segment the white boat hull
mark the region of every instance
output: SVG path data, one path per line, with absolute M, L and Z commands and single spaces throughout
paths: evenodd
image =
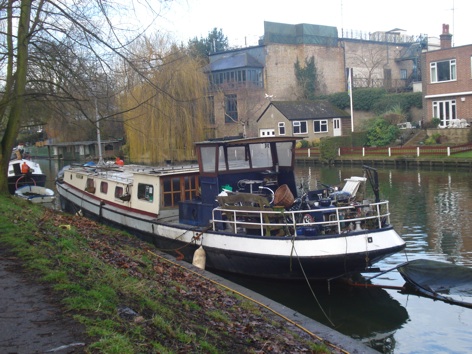
M 44 187 L 38 186 L 33 186 L 27 185 L 19 188 L 15 191 L 15 196 L 16 196 L 29 201 L 29 202 L 37 204 L 40 203 L 52 203 L 55 199 L 55 195 L 53 190 Z
M 405 247 L 405 243 L 392 227 L 370 230 L 353 231 L 336 237 L 321 235 L 315 237 L 305 236 L 288 237 L 268 236 L 263 237 L 220 232 L 178 223 L 178 219 L 158 221 L 155 217 L 136 212 L 123 205 L 104 201 L 64 183 L 57 183 L 57 190 L 61 198 L 62 207 L 76 213 L 79 209 L 86 215 L 125 228 L 134 234 L 164 250 L 175 249 L 174 255 L 184 254 L 186 260 L 191 262 L 195 249 L 202 245 L 206 252 L 207 268 L 221 271 L 268 278 L 287 279 L 301 279 L 305 277 L 312 279 L 320 279 L 335 278 L 354 271 L 362 271 L 383 258 L 399 251 Z

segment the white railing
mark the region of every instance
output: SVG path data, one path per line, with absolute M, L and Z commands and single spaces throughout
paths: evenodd
M 213 230 L 221 229 L 218 224 L 228 227 L 236 233 L 242 229 L 260 230 L 260 235 L 270 235 L 270 232 L 282 229 L 286 232 L 288 230 L 297 237 L 298 228 L 318 228 L 321 234 L 330 234 L 337 233 L 339 234 L 350 231 L 359 231 L 371 229 L 378 229 L 390 224 L 390 215 L 388 201 L 383 201 L 378 203 L 358 204 L 339 207 L 330 207 L 306 210 L 293 211 L 285 210 L 257 210 L 241 207 L 218 207 L 213 209 L 212 220 Z M 313 216 L 317 217 L 320 221 L 314 220 Z

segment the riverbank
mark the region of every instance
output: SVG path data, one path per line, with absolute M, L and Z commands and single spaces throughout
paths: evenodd
M 472 170 L 472 158 L 439 157 L 431 158 L 423 157 L 419 158 L 409 157 L 402 157 L 364 156 L 346 156 L 344 157 L 339 157 L 333 160 L 332 164 L 336 166 L 360 166 L 364 165 L 373 166 L 386 166 L 410 168 L 427 168 L 431 169 L 452 168 L 456 168 Z M 310 157 L 296 157 L 296 163 L 306 164 L 321 165 L 322 162 L 318 156 L 314 156 Z
M 55 319 L 40 319 L 40 332 L 1 331 L 0 347 L 2 351 L 29 352 L 31 348 L 21 347 L 22 343 L 39 343 L 38 337 L 45 333 L 53 339 L 35 350 L 41 352 L 62 347 L 67 352 L 81 353 L 192 352 L 218 353 L 231 352 L 263 352 L 280 353 L 307 352 L 318 353 L 375 352 L 358 342 L 274 302 L 165 254 L 129 235 L 93 222 L 82 217 L 69 215 L 9 197 L 0 197 L 0 243 L 2 247 L 0 277 L 10 279 L 18 275 L 21 279 L 11 287 L 18 296 L 1 296 L 12 303 L 3 303 L 4 308 L 9 308 L 9 316 L 1 320 L 5 327 L 21 322 L 33 326 L 35 321 L 26 307 L 49 309 L 52 305 L 57 311 L 50 311 Z M 21 289 L 27 289 L 39 285 L 44 290 L 33 290 L 39 296 L 23 301 Z

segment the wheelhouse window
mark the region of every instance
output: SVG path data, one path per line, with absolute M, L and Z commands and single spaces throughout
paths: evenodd
M 449 126 L 452 119 L 456 119 L 456 100 L 446 100 L 442 101 L 433 101 L 433 118 L 440 118 L 440 127 L 445 127 Z
M 228 161 L 229 169 L 232 170 L 245 169 L 249 169 L 250 165 L 249 164 L 249 157 L 248 153 L 245 148 L 245 146 L 229 146 L 227 149 Z
M 314 133 L 323 133 L 328 132 L 328 121 L 326 120 L 314 120 L 313 125 Z
M 191 200 L 196 198 L 198 194 L 198 187 L 199 187 L 197 174 L 192 176 L 170 176 L 162 178 L 162 194 L 161 207 L 176 207 L 179 201 L 186 200 Z
M 153 202 L 154 198 L 154 189 L 153 185 L 152 185 L 140 183 L 138 185 L 137 192 L 137 196 L 139 200 L 143 200 L 151 202 Z
M 283 135 L 287 134 L 285 132 L 285 122 L 279 122 L 278 125 L 278 131 L 279 135 Z
M 305 121 L 294 121 L 293 124 L 293 134 L 307 134 L 307 122 Z
M 229 95 L 225 95 L 225 123 L 237 123 L 238 121 L 237 99 L 237 95 L 233 94 Z
M 430 62 L 430 69 L 431 83 L 441 82 L 448 81 L 452 81 L 456 80 L 456 59 L 452 59 L 448 60 L 435 62 Z
M 216 147 L 212 146 L 208 146 L 210 147 L 201 147 L 200 151 L 202 164 L 202 171 L 208 173 L 215 172 L 216 165 L 215 161 L 216 151 Z
M 249 146 L 251 158 L 252 166 L 254 168 L 270 168 L 273 166 L 273 162 L 271 150 L 269 143 L 260 143 L 258 144 L 250 144 Z
M 103 181 L 100 184 L 100 192 L 103 194 L 107 194 L 108 190 L 108 183 Z
M 225 171 L 226 169 L 226 163 L 225 159 L 224 150 L 223 146 L 220 146 L 218 152 L 218 171 Z
M 288 167 L 292 166 L 292 150 L 293 146 L 292 142 L 278 142 L 280 143 L 276 143 L 276 148 L 279 166 L 283 166 Z

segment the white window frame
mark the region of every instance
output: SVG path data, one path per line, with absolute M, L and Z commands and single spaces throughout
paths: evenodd
M 432 118 L 440 118 L 440 127 L 445 127 L 449 126 L 451 119 L 457 119 L 457 113 L 456 100 L 454 99 L 452 100 L 433 101 L 432 110 L 433 116 Z
M 321 120 L 317 119 L 313 121 L 313 131 L 315 134 L 326 133 L 329 131 L 328 128 L 328 120 Z M 316 131 L 315 126 L 316 122 L 319 122 L 320 127 L 320 131 Z
M 307 126 L 307 122 L 305 121 L 293 121 L 293 134 L 295 135 L 306 134 L 308 133 Z M 299 131 L 297 132 L 295 131 L 296 129 L 297 127 Z M 304 128 L 303 130 L 302 132 L 302 128 Z
M 456 63 L 456 59 L 450 59 L 448 60 L 442 60 L 430 63 L 430 79 L 431 83 L 435 83 L 452 81 L 456 81 L 457 79 Z M 437 64 L 444 62 L 449 62 L 449 79 L 447 80 L 443 80 L 439 81 L 438 78 L 438 69 Z
M 278 134 L 281 135 L 286 135 L 286 131 L 285 122 L 278 122 Z

